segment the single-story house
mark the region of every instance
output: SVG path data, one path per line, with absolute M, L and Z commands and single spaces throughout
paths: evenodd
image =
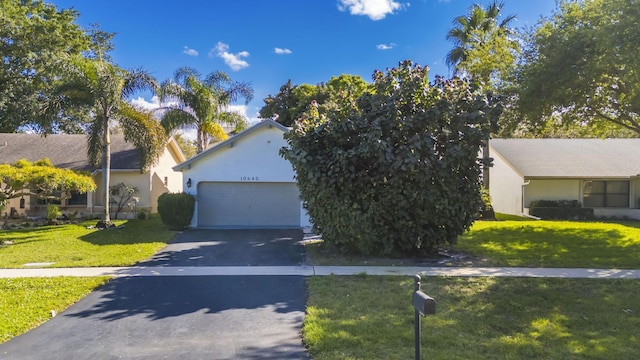
M 48 158 L 56 167 L 89 172 L 98 187 L 96 193 L 82 194 L 72 194 L 72 198 L 63 200 L 60 206 L 63 211 L 72 212 L 76 211 L 80 214 L 98 214 L 103 211 L 102 172 L 100 166 L 96 167 L 89 164 L 87 156 L 87 136 L 83 134 L 52 134 L 45 137 L 37 134 L 0 133 L 0 163 L 12 164 L 21 159 L 32 161 Z M 182 173 L 172 170 L 173 166 L 184 161 L 185 157 L 177 143 L 173 138 L 169 140 L 163 153 L 157 162 L 146 171 L 142 170 L 138 152 L 132 144 L 125 142 L 123 135 L 116 134 L 111 136 L 111 186 L 121 183 L 138 188 L 139 192 L 135 195 L 139 200 L 135 208 L 157 212 L 157 198 L 162 194 L 168 192 L 182 192 Z M 42 215 L 46 213 L 46 207 L 36 197 L 31 196 L 18 199 L 12 199 L 3 212 L 9 212 L 13 207 L 20 215 Z
M 528 215 L 529 206 L 533 200 L 575 200 L 580 202 L 583 207 L 593 208 L 596 217 L 623 217 L 640 220 L 640 139 L 635 139 L 491 139 L 490 144 L 490 155 L 493 159 L 493 165 L 490 169 L 490 192 L 493 206 L 496 212 L 519 215 Z
M 211 147 L 173 168 L 183 173 L 184 191 L 194 196 L 196 200 L 195 212 L 191 223 L 191 227 L 214 228 L 307 228 L 311 226 L 308 216 L 302 205 L 294 171 L 290 162 L 279 155 L 279 150 L 287 144 L 283 136 L 290 129 L 272 120 L 264 120 L 236 135 Z

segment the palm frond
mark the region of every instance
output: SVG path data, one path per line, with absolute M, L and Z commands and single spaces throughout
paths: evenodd
M 197 123 L 197 119 L 195 117 L 191 112 L 184 109 L 176 108 L 168 108 L 166 112 L 164 113 L 160 122 L 161 126 L 164 128 L 166 133 L 169 134 L 176 129 L 180 129 L 192 126 Z
M 87 137 L 87 154 L 89 161 L 94 167 L 101 163 L 102 149 L 103 131 L 103 127 L 98 124 L 94 122 L 89 125 Z
M 142 168 L 147 169 L 157 161 L 164 150 L 168 138 L 164 129 L 150 111 L 146 111 L 127 103 L 120 109 L 119 116 L 119 123 L 123 130 L 126 141 L 134 144 L 140 154 Z
M 176 70 L 174 74 L 174 80 L 175 82 L 184 86 L 188 78 L 194 78 L 198 79 L 202 76 L 201 75 L 197 70 L 191 67 L 188 67 L 184 66 L 186 67 L 181 67 Z
M 134 93 L 138 91 L 145 90 L 150 90 L 155 91 L 159 86 L 157 80 L 151 75 L 143 69 L 135 69 L 128 72 L 125 72 L 125 76 L 123 76 L 124 82 L 122 90 L 122 98 L 127 99 Z

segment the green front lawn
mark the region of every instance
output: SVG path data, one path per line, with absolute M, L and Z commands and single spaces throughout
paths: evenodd
M 79 278 L 75 277 L 58 277 L 54 278 L 32 278 L 0 279 L 0 343 L 8 340 L 13 337 L 21 334 L 39 325 L 88 294 L 94 289 L 107 281 L 106 277 Z
M 447 266 L 499 266 L 522 267 L 565 267 L 588 268 L 640 268 L 640 221 L 614 222 L 536 221 L 514 217 L 507 217 L 514 220 L 492 221 L 477 221 L 468 232 L 459 237 L 457 244 L 445 250 L 457 256 L 468 255 L 460 260 L 439 263 L 445 258 L 416 258 L 394 259 L 371 256 L 346 255 L 338 253 L 321 241 L 306 243 L 305 248 L 309 264 L 314 265 L 342 265 Z
M 480 221 L 475 223 L 470 231 L 460 237 L 456 248 L 462 251 L 485 259 L 482 265 L 489 266 L 540 267 L 612 268 L 640 268 L 640 222 L 635 221 L 621 222 L 581 222 L 559 221 Z
M 160 249 L 175 236 L 175 231 L 169 231 L 161 222 L 157 215 L 145 220 L 115 221 L 124 228 L 106 230 L 88 229 L 87 227 L 95 224 L 96 220 L 74 225 L 48 226 L 29 229 L 0 231 L 0 241 L 5 242 L 10 241 L 11 245 L 0 245 L 0 268 L 23 268 L 25 264 L 34 263 L 53 263 L 50 267 L 88 267 L 111 266 L 127 266 L 132 265 L 151 256 Z
M 423 291 L 437 300 L 436 314 L 422 319 L 422 357 L 427 359 L 640 359 L 640 280 L 541 279 L 536 278 L 423 278 Z M 408 278 L 363 276 L 347 277 L 330 276 L 309 278 L 307 310 L 303 331 L 304 340 L 314 360 L 345 359 L 414 359 L 414 328 L 411 295 L 413 291 L 413 280 Z

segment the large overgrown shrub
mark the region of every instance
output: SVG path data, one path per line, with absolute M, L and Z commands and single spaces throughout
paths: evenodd
M 195 199 L 192 195 L 182 192 L 184 193 L 167 193 L 163 194 L 158 197 L 158 209 L 162 222 L 169 227 L 173 229 L 182 229 L 187 228 L 190 224 L 193 216 L 195 204 Z
M 312 104 L 309 116 L 296 122 L 292 131 L 285 136 L 289 146 L 281 151 L 283 156 L 291 162 L 295 170 L 301 194 L 312 221 L 322 234 L 325 241 L 345 251 L 365 254 L 416 255 L 432 253 L 442 244 L 455 242 L 458 235 L 468 229 L 482 206 L 480 172 L 482 163 L 490 159 L 479 159 L 479 149 L 495 125 L 500 109 L 495 99 L 482 93 L 471 84 L 460 79 L 428 81 L 428 69 L 407 61 L 384 73 L 376 70 L 372 92 L 363 94 L 354 104 L 337 104 L 321 114 Z

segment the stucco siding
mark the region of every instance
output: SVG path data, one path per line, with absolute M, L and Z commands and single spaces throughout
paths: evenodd
M 193 186 L 202 181 L 214 181 L 235 182 L 239 181 L 282 182 L 295 182 L 293 170 L 290 163 L 278 155 L 281 147 L 286 146 L 282 131 L 275 128 L 265 128 L 260 131 L 253 132 L 205 156 L 192 164 L 190 169 L 185 169 L 183 180 L 191 178 Z
M 156 193 L 161 194 L 167 191 L 174 193 L 180 193 L 183 189 L 183 176 L 182 172 L 171 170 L 178 163 L 167 147 L 166 146 L 163 153 L 160 157 L 156 165 L 151 168 L 149 172 L 157 174 L 163 186 L 162 190 L 158 189 L 158 192 L 154 191 L 154 199 L 152 202 L 156 202 L 157 198 Z M 166 178 L 166 190 L 164 189 L 165 180 Z
M 526 208 L 528 208 L 530 203 L 535 200 L 573 200 L 582 201 L 580 188 L 581 184 L 581 180 L 575 179 L 563 179 L 561 180 L 531 180 L 529 184 L 524 187 L 524 203 Z
M 493 165 L 490 169 L 490 193 L 493 207 L 495 211 L 501 213 L 519 215 L 523 213 L 521 198 L 522 186 L 524 182 L 523 178 L 507 163 L 498 155 L 491 154 L 494 158 Z
M 191 161 L 187 161 L 188 166 L 181 166 L 183 173 L 183 190 L 192 195 L 198 200 L 198 184 L 206 182 L 245 183 L 249 182 L 262 183 L 296 183 L 295 174 L 290 163 L 279 155 L 280 149 L 287 145 L 283 137 L 284 133 L 281 128 L 263 123 L 260 128 L 247 130 L 246 134 L 241 134 Z M 300 227 L 310 227 L 308 215 L 300 204 Z M 199 216 L 197 208 L 201 208 L 200 204 L 196 204 L 191 226 L 197 227 Z

